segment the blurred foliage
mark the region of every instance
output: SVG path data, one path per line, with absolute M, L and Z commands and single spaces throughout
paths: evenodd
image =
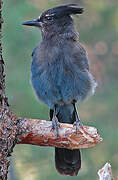
M 29 81 L 30 77 L 31 52 L 41 39 L 41 35 L 39 30 L 35 28 L 28 28 L 21 25 L 23 21 L 38 17 L 43 10 L 65 3 L 77 3 L 84 7 L 85 11 L 83 15 L 79 17 L 77 16 L 74 17 L 76 24 L 80 34 L 80 40 L 84 45 L 88 52 L 92 72 L 98 82 L 99 85 L 94 96 L 90 98 L 82 104 L 80 105 L 79 110 L 80 116 L 83 123 L 97 127 L 104 140 L 102 143 L 93 148 L 82 150 L 82 168 L 78 177 L 63 177 L 58 174 L 54 166 L 54 148 L 49 148 L 39 147 L 28 145 L 16 145 L 13 156 L 15 170 L 16 180 L 33 180 L 60 179 L 64 180 L 74 179 L 93 180 L 97 179 L 97 170 L 103 166 L 107 161 L 111 163 L 115 179 L 118 175 L 118 119 L 117 121 L 118 113 L 118 0 L 85 0 L 81 1 L 77 0 L 21 0 L 12 0 L 10 1 L 4 0 L 3 17 L 4 17 L 3 34 L 2 43 L 3 41 L 3 53 L 6 69 L 6 87 L 10 105 L 13 112 L 20 116 L 45 119 L 48 119 L 48 114 L 49 110 L 46 105 L 42 104 L 36 100 L 35 96 Z

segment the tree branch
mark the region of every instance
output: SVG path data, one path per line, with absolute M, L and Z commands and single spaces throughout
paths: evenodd
M 74 125 L 61 123 L 59 129 L 59 135 L 57 138 L 55 135 L 55 130 L 51 130 L 51 128 L 52 122 L 44 120 L 33 119 L 29 118 L 17 118 L 15 114 L 11 113 L 8 108 L 0 108 L 0 117 L 2 120 L 2 113 L 6 119 L 6 121 L 9 121 L 9 124 L 5 122 L 5 128 L 7 129 L 11 132 L 10 137 L 13 142 L 12 143 L 13 147 L 16 142 L 22 144 L 29 144 L 41 146 L 45 146 L 62 147 L 70 149 L 85 148 L 93 147 L 94 146 L 102 141 L 102 139 L 98 133 L 96 128 L 87 126 L 82 126 L 76 134 L 76 128 L 72 126 Z M 10 153 L 12 151 L 9 151 L 9 155 Z M 1 134 L 0 132 L 0 136 L 1 138 Z M 7 134 L 8 136 L 8 131 Z
M 103 168 L 101 168 L 98 172 L 98 174 L 99 180 L 113 180 L 112 173 L 111 165 L 108 163 L 106 163 Z
M 8 102 L 5 94 L 5 80 L 4 67 L 4 63 L 2 55 L 2 44 L 1 40 L 2 36 L 2 25 L 3 21 L 2 16 L 2 1 L 0 0 L 0 105 L 4 106 L 8 106 Z
M 45 146 L 62 147 L 70 149 L 87 148 L 92 147 L 101 142 L 102 140 L 99 135 L 96 128 L 87 126 L 84 126 L 80 127 L 79 131 L 76 133 L 76 128 L 72 126 L 74 125 L 69 124 L 61 123 L 59 129 L 59 134 L 57 138 L 55 135 L 55 130 L 52 130 L 52 126 L 51 128 L 52 122 L 50 121 L 34 119 L 22 118 L 19 120 L 20 124 L 20 129 L 19 143 L 24 144 L 30 144 L 34 145 Z
M 7 178 L 8 169 L 9 165 L 8 156 L 9 154 L 12 150 L 11 146 L 10 146 L 11 144 L 8 137 L 10 137 L 10 133 L 12 132 L 8 132 L 8 129 L 6 128 L 6 124 L 8 128 L 8 126 L 9 122 L 6 119 L 3 112 L 0 112 L 0 179 L 2 180 L 6 180 Z M 7 97 L 6 99 L 5 90 L 5 80 L 4 67 L 4 63 L 2 55 L 2 44 L 1 40 L 2 34 L 2 25 L 3 21 L 2 16 L 2 1 L 0 0 L 0 106 L 5 107 L 3 106 L 8 106 Z M 11 141 L 12 143 L 12 138 Z

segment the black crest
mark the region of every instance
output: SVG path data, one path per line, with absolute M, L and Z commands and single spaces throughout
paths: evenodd
M 63 16 L 75 14 L 82 14 L 84 10 L 85 9 L 81 8 L 76 4 L 66 4 L 68 5 L 58 6 L 56 7 L 48 10 L 44 12 L 44 14 L 42 15 L 49 16 L 62 17 Z

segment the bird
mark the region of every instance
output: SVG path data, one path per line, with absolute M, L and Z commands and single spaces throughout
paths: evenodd
M 31 75 L 31 79 L 32 85 L 37 96 L 39 100 L 46 104 L 50 109 L 50 119 L 52 122 L 52 127 L 55 131 L 55 135 L 58 136 L 59 123 L 63 123 L 74 124 L 76 132 L 82 124 L 76 107 L 76 102 L 80 103 L 88 97 L 94 94 L 97 84 L 89 70 L 89 64 L 88 55 L 86 51 L 79 41 L 79 34 L 76 28 L 72 15 L 81 14 L 85 11 L 77 4 L 66 4 L 64 5 L 60 5 L 44 11 L 38 18 L 22 23 L 24 25 L 38 27 L 41 31 L 42 39 L 40 43 L 35 47 L 32 53 Z M 57 170 L 61 175 L 68 176 L 77 176 L 79 171 L 81 167 L 81 154 L 79 149 L 71 150 L 64 148 L 59 148 L 55 147 L 55 166 Z

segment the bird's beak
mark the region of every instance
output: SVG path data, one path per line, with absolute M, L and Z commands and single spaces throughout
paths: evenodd
M 42 26 L 42 22 L 41 22 L 36 19 L 28 21 L 26 21 L 21 24 L 23 25 L 32 26 L 41 27 Z

